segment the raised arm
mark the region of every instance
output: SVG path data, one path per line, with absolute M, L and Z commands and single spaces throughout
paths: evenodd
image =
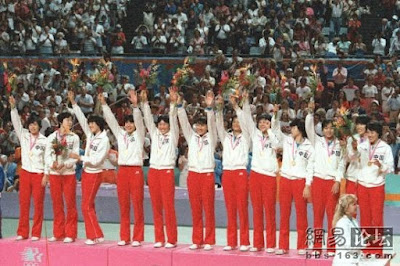
M 156 132 L 157 129 L 155 125 L 153 117 L 151 113 L 150 107 L 147 98 L 147 92 L 144 90 L 142 90 L 141 93 L 142 109 L 144 118 L 144 122 L 150 134 L 150 137 L 152 137 L 153 133 Z
M 206 111 L 207 117 L 207 119 L 208 131 L 210 135 L 210 139 L 214 148 L 217 146 L 218 141 L 218 137 L 216 125 L 215 114 L 213 109 L 212 108 L 214 101 L 214 93 L 210 90 L 206 93 L 206 97 L 205 101 L 207 105 Z
M 133 110 L 133 116 L 136 129 L 138 133 L 139 142 L 144 144 L 145 134 L 145 127 L 143 122 L 143 118 L 140 110 L 138 107 L 138 101 L 137 92 L 133 90 L 130 90 L 129 93 L 129 98 L 132 104 Z
M 183 134 L 187 142 L 189 142 L 191 137 L 193 134 L 193 130 L 188 120 L 187 114 L 184 108 L 183 107 L 182 103 L 179 103 L 178 106 L 178 115 L 179 123 L 180 123 Z
M 68 98 L 72 105 L 74 113 L 82 129 L 86 136 L 90 136 L 91 134 L 87 120 L 87 119 L 81 110 L 81 109 L 77 104 L 75 100 L 75 96 L 73 92 L 72 91 L 68 91 Z
M 220 140 L 223 146 L 224 142 L 225 137 L 226 139 L 227 133 L 224 128 L 223 114 L 223 110 L 218 110 L 216 114 L 216 123 L 217 133 Z
M 102 93 L 98 94 L 98 99 L 100 102 L 102 107 L 104 119 L 106 121 L 115 137 L 118 138 L 118 136 L 121 132 L 121 128 L 118 122 L 112 112 L 110 108 L 107 104 L 105 99 Z
M 286 137 L 283 133 L 281 129 L 280 122 L 277 118 L 277 113 L 279 108 L 276 104 L 274 107 L 274 115 L 272 116 L 271 123 L 271 128 L 272 130 L 275 134 L 279 140 L 280 142 L 280 146 L 282 146 L 282 142 L 285 138 Z
M 246 91 L 244 91 L 243 96 L 245 98 L 243 106 L 243 117 L 245 125 L 246 128 L 247 126 L 247 131 L 248 131 L 250 136 L 254 134 L 254 133 L 257 129 L 257 127 L 253 120 L 253 118 L 251 112 L 251 108 L 250 108 L 248 92 Z
M 318 136 L 317 135 L 315 132 L 314 119 L 313 112 L 315 108 L 315 106 L 314 102 L 310 102 L 308 106 L 309 106 L 309 112 L 305 120 L 305 127 L 308 139 L 312 144 L 315 148 L 315 141 L 316 141 Z
M 21 140 L 21 136 L 24 129 L 22 125 L 22 123 L 15 104 L 15 100 L 13 96 L 11 96 L 9 97 L 9 101 L 11 108 L 11 119 L 14 129 L 19 140 L 20 142 Z

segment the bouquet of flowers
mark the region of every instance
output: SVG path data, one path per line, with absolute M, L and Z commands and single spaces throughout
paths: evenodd
M 334 130 L 335 137 L 340 140 L 345 140 L 349 137 L 352 136 L 353 125 L 352 120 L 348 118 L 349 112 L 345 107 L 343 107 L 338 111 L 338 115 L 335 118 L 333 122 Z
M 238 72 L 239 70 L 238 82 L 242 89 L 250 89 L 250 88 L 254 83 L 256 79 L 255 75 L 251 74 L 247 74 L 248 70 L 250 67 L 250 65 L 248 65 L 244 67 L 239 69 Z
M 77 59 L 72 59 L 69 61 L 72 66 L 72 71 L 70 74 L 70 81 L 69 86 L 75 89 L 79 87 L 82 83 L 80 79 L 80 73 L 78 73 L 78 68 L 80 64 L 79 60 Z
M 141 81 L 140 80 L 141 86 L 140 84 L 139 90 L 145 90 L 149 87 L 153 86 L 157 82 L 158 72 L 159 65 L 156 64 L 156 60 L 153 60 L 149 67 L 146 70 L 145 68 L 141 69 L 138 75 Z M 134 71 L 137 73 L 137 70 Z
M 324 90 L 324 86 L 322 84 L 320 77 L 316 74 L 317 67 L 318 66 L 314 65 L 310 67 L 311 71 L 310 85 L 311 93 L 310 98 L 315 98 L 315 95 L 318 93 L 316 92 L 321 92 Z
M 58 155 L 59 156 L 65 157 L 66 155 L 67 150 L 68 150 L 66 138 L 64 137 L 60 139 L 56 136 L 53 140 L 52 142 L 52 146 L 56 156 L 58 159 Z
M 5 61 L 3 64 L 4 71 L 3 74 L 3 82 L 4 86 L 6 89 L 7 94 L 9 94 L 16 89 L 17 85 L 17 75 L 8 68 L 8 65 Z
M 110 93 L 113 87 L 114 76 L 109 69 L 109 67 L 105 64 L 101 64 L 102 63 L 99 64 L 100 68 L 98 72 L 92 75 L 92 79 L 96 84 L 99 87 L 103 88 L 103 91 L 109 93 Z
M 189 73 L 193 71 L 193 69 L 189 67 L 189 63 L 190 59 L 189 57 L 186 57 L 183 65 L 181 68 L 177 68 L 177 70 L 173 76 L 171 83 L 173 87 L 178 88 L 185 84 L 188 79 L 189 75 Z

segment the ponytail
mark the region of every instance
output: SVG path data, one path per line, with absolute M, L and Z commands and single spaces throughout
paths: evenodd
M 333 229 L 335 227 L 336 227 L 337 222 L 346 214 L 346 211 L 351 203 L 357 201 L 357 197 L 355 195 L 351 194 L 343 194 L 339 199 L 338 203 L 336 207 L 334 216 L 332 224 Z

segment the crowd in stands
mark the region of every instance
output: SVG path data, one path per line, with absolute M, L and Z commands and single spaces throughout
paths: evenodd
M 119 54 L 124 52 L 125 36 L 121 27 L 121 22 L 127 15 L 126 11 L 129 0 L 90 0 L 86 1 L 64 0 L 0 0 L 0 55 L 37 55 L 59 55 L 73 53 L 88 55 L 100 54 L 105 51 Z
M 276 61 L 295 56 L 338 56 L 353 55 L 362 56 L 368 52 L 358 31 L 361 26 L 361 16 L 370 12 L 368 6 L 361 4 L 366 1 L 350 0 L 345 1 L 335 0 L 289 1 L 278 0 L 274 1 L 257 0 L 253 1 L 237 0 L 199 1 L 201 0 L 181 1 L 147 1 L 143 23 L 135 31 L 135 35 L 131 41 L 135 51 L 141 53 L 151 50 L 162 53 L 191 54 L 213 54 L 220 49 L 224 54 L 237 50 L 239 54 L 264 55 L 273 56 Z M 324 32 L 323 28 L 329 28 L 328 32 Z
M 343 108 L 349 111 L 348 117 L 354 120 L 357 116 L 368 115 L 374 121 L 384 121 L 384 138 L 393 148 L 393 154 L 396 158 L 396 166 L 400 145 L 400 126 L 399 122 L 400 102 L 400 62 L 395 55 L 389 61 L 383 62 L 378 56 L 376 60 L 366 65 L 363 73 L 366 81 L 354 81 L 341 61 L 337 61 L 337 65 L 333 71 L 332 80 L 328 80 L 327 67 L 323 58 L 313 66 L 301 59 L 293 65 L 283 64 L 279 67 L 273 59 L 252 59 L 245 64 L 245 60 L 237 55 L 226 57 L 222 54 L 217 54 L 205 68 L 203 73 L 190 72 L 188 77 L 180 89 L 184 94 L 186 108 L 190 122 L 205 111 L 204 95 L 209 88 L 216 93 L 220 92 L 219 82 L 224 74 L 237 75 L 240 68 L 247 64 L 247 73 L 257 77 L 249 91 L 251 108 L 254 118 L 263 113 L 272 114 L 274 105 L 277 99 L 273 89 L 273 81 L 283 85 L 279 89 L 281 96 L 279 101 L 280 107 L 278 114 L 284 132 L 290 132 L 290 123 L 293 119 L 305 117 L 313 70 L 321 81 L 324 90 L 316 92 L 315 99 L 317 106 L 315 117 L 315 127 L 318 134 L 322 134 L 322 120 L 334 118 Z M 29 65 L 13 68 L 15 88 L 11 92 L 17 101 L 17 108 L 23 121 L 33 114 L 42 118 L 41 133 L 47 136 L 57 128 L 57 114 L 68 109 L 68 104 L 66 94 L 72 86 L 71 67 L 63 58 L 56 63 L 43 68 L 37 65 Z M 13 184 L 17 170 L 18 155 L 15 151 L 19 144 L 10 122 L 10 108 L 6 98 L 7 92 L 3 90 L 0 111 L 1 122 L 0 137 L 0 159 L 8 181 L 7 187 Z M 108 101 L 121 125 L 125 114 L 131 114 L 132 110 L 126 97 L 130 89 L 139 89 L 140 83 L 136 78 L 130 81 L 128 76 L 121 75 L 110 57 L 106 56 L 101 62 L 110 70 L 112 80 L 111 89 L 107 96 Z M 76 100 L 86 115 L 102 112 L 97 96 L 101 91 L 92 77 L 101 70 L 101 65 L 95 61 L 91 63 L 81 63 L 78 68 L 81 85 L 75 88 Z M 158 84 L 152 88 L 148 88 L 152 112 L 156 121 L 158 115 L 168 113 L 169 107 L 168 84 Z M 185 176 L 187 172 L 187 147 L 182 136 L 178 152 L 180 156 L 177 165 Z M 220 145 L 215 155 L 216 165 L 216 183 L 220 185 L 222 152 Z M 224 116 L 226 129 L 230 128 L 230 122 L 235 114 L 226 97 L 226 103 Z M 149 139 L 145 141 L 146 161 L 149 157 Z M 74 129 L 84 142 L 84 136 L 77 125 Z M 116 140 L 110 132 L 109 137 L 114 148 L 116 148 Z M 109 164 L 110 169 L 116 169 L 112 164 L 114 158 Z M 179 183 L 184 186 L 184 175 Z M 281 82 L 284 76 L 285 82 Z

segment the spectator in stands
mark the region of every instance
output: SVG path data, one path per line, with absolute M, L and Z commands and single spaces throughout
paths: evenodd
M 93 36 L 92 31 L 91 29 L 87 29 L 85 35 L 85 36 L 82 40 L 81 47 L 81 51 L 83 55 L 96 55 L 97 51 L 97 42 L 95 38 Z M 114 53 L 116 53 L 115 50 Z
M 348 80 L 348 84 L 342 88 L 345 94 L 346 98 L 347 101 L 352 102 L 355 97 L 355 91 L 360 89 L 354 84 L 354 79 L 351 77 L 350 77 L 346 80 Z
M 334 95 L 338 95 L 337 94 L 342 87 L 343 87 L 347 80 L 348 71 L 347 70 L 343 65 L 342 61 L 339 61 L 337 67 L 333 71 L 332 77 L 334 81 L 335 85 Z
M 339 0 L 330 0 L 330 6 L 332 9 L 332 15 L 330 23 L 330 39 L 331 39 L 335 36 L 339 36 L 340 30 L 342 23 L 343 6 L 343 2 Z
M 386 43 L 386 39 L 384 38 L 383 37 L 381 32 L 377 32 L 374 37 L 373 42 L 372 40 L 373 53 L 374 55 L 378 55 L 383 56 L 385 55 Z
M 124 52 L 124 48 L 123 46 L 126 42 L 126 38 L 124 33 L 120 24 L 117 24 L 113 33 L 111 33 L 111 53 L 114 54 L 123 54 Z
M 87 93 L 87 91 L 86 87 L 82 86 L 80 90 L 80 94 L 77 95 L 75 100 L 77 103 L 81 108 L 83 113 L 86 115 L 93 112 L 94 103 L 93 98 L 90 94 Z
M 339 41 L 337 46 L 338 52 L 340 55 L 340 57 L 347 57 L 349 53 L 351 44 L 351 41 L 347 40 L 347 36 L 344 34 L 342 34 Z
M 178 29 L 174 30 L 172 30 L 171 33 L 170 37 L 168 41 L 168 53 L 179 54 L 183 54 L 184 52 L 184 48 L 185 40 L 183 36 L 181 35 L 181 31 Z
M 63 32 L 58 32 L 56 35 L 56 39 L 54 45 L 54 54 L 68 54 L 69 52 L 69 46 L 67 42 L 64 38 L 65 37 Z
M 204 55 L 205 52 L 204 51 L 205 40 L 201 37 L 200 32 L 197 30 L 194 31 L 194 36 L 190 43 L 190 48 L 189 46 L 188 52 L 193 53 L 199 55 Z
M 400 31 L 397 31 L 395 36 L 392 41 L 391 44 L 389 51 L 389 56 L 398 55 L 400 51 Z
M 50 28 L 47 26 L 45 26 L 44 29 L 43 33 L 40 35 L 39 44 L 40 50 L 40 54 L 45 55 L 49 55 L 53 54 L 53 47 L 55 40 L 53 35 L 49 32 Z
M 154 53 L 164 53 L 166 52 L 166 48 L 167 40 L 161 29 L 157 29 L 156 33 L 151 40 L 153 50 L 151 51 Z
M 360 35 L 358 35 L 356 42 L 352 44 L 351 52 L 357 57 L 364 57 L 367 51 L 367 47 L 366 46 L 362 41 L 362 36 Z
M 131 42 L 131 43 L 133 46 L 134 52 L 141 53 L 143 53 L 147 47 L 148 45 L 147 39 L 146 36 L 143 35 L 143 33 L 142 29 L 139 29 L 137 36 L 134 36 Z
M 225 54 L 227 51 L 228 43 L 230 35 L 231 29 L 229 25 L 227 23 L 225 18 L 223 17 L 221 17 L 218 24 L 215 27 L 215 37 L 214 35 L 215 41 L 218 46 L 223 52 Z M 222 3 L 223 5 L 223 0 L 220 0 L 220 4 Z

